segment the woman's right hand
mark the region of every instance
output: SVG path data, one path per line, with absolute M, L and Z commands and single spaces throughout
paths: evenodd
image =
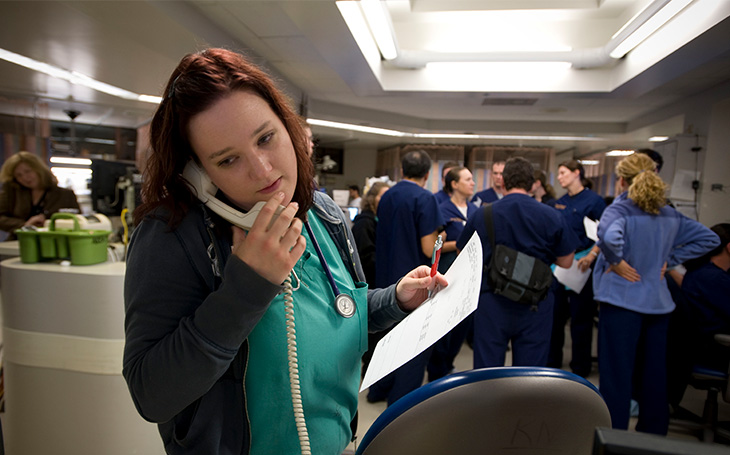
M 38 214 L 29 218 L 24 224 L 24 226 L 30 226 L 43 227 L 46 218 L 44 214 Z
M 583 257 L 577 261 L 577 265 L 578 269 L 582 272 L 586 272 L 591 266 L 595 258 L 594 254 L 589 253 L 589 254 Z
M 302 221 L 294 216 L 299 208 L 297 202 L 291 202 L 271 224 L 276 208 L 281 204 L 284 194 L 279 192 L 265 204 L 248 233 L 233 225 L 233 247 L 232 252 L 265 279 L 275 284 L 281 284 L 285 279 L 305 250 L 306 240 L 301 234 L 302 230 Z

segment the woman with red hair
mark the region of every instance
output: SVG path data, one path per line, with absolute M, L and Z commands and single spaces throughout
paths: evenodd
M 446 284 L 441 274 L 431 279 L 428 266 L 420 267 L 389 288 L 368 291 L 354 241 L 340 208 L 327 196 L 313 189 L 313 168 L 302 122 L 270 77 L 239 54 L 221 49 L 211 49 L 184 57 L 169 79 L 163 99 L 150 125 L 151 151 L 144 174 L 143 201 L 135 213 L 135 228 L 129 245 L 125 283 L 126 335 L 123 373 L 140 415 L 158 424 L 167 454 L 341 453 L 352 438 L 351 424 L 357 410 L 361 357 L 367 346 L 367 331 L 389 328 L 426 299 L 429 287 Z M 204 185 L 225 213 L 248 212 L 258 201 L 266 201 L 256 220 L 244 231 L 198 200 L 199 195 L 181 174 L 192 160 L 212 182 Z

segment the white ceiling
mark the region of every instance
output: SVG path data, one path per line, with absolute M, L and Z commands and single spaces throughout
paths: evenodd
M 657 32 L 651 52 L 647 43 L 613 64 L 601 57 L 596 68 L 564 70 L 559 76 L 523 68 L 503 80 L 508 70 L 494 67 L 482 73 L 464 69 L 444 75 L 427 69 L 401 68 L 360 50 L 333 0 L 265 1 L 109 1 L 0 1 L 0 47 L 140 94 L 160 95 L 170 73 L 183 55 L 213 45 L 244 51 L 278 77 L 292 98 L 309 117 L 420 133 L 470 133 L 508 135 L 596 136 L 596 141 L 492 140 L 488 143 L 554 146 L 558 151 L 574 147 L 583 152 L 608 148 L 647 146 L 646 139 L 653 134 L 671 135 L 683 133 L 683 120 L 676 107 L 688 99 L 730 84 L 730 0 L 695 0 L 684 10 L 697 12 L 691 22 L 675 20 Z M 515 49 L 516 43 L 543 47 L 570 46 L 574 62 L 593 61 L 615 32 L 651 0 L 413 0 L 387 3 L 396 39 L 403 54 L 423 56 L 446 51 L 492 55 Z M 134 127 L 149 121 L 155 105 L 119 99 L 0 60 L 0 113 L 67 119 L 64 110 L 79 110 L 78 123 Z M 317 127 L 313 130 L 325 145 L 336 146 L 348 141 L 383 146 L 407 140 Z M 507 8 L 541 9 L 538 20 Z M 449 8 L 445 19 L 434 11 Z M 466 143 L 458 140 L 433 140 L 433 142 Z

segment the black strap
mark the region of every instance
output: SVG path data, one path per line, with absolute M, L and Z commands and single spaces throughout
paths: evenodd
M 492 254 L 494 254 L 495 244 L 494 227 L 493 223 L 492 206 L 492 202 L 483 206 L 484 208 L 484 214 L 485 222 L 487 233 L 490 239 Z

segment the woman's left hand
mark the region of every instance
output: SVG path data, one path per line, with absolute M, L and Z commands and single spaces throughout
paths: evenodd
M 31 217 L 25 222 L 24 226 L 30 226 L 43 227 L 46 218 L 44 214 L 38 214 Z
M 438 273 L 433 277 L 430 276 L 430 267 L 424 265 L 412 270 L 399 281 L 396 287 L 396 298 L 401 308 L 405 311 L 412 311 L 427 299 L 429 290 L 433 290 L 436 286 L 444 287 L 448 286 L 448 282 L 442 274 Z

